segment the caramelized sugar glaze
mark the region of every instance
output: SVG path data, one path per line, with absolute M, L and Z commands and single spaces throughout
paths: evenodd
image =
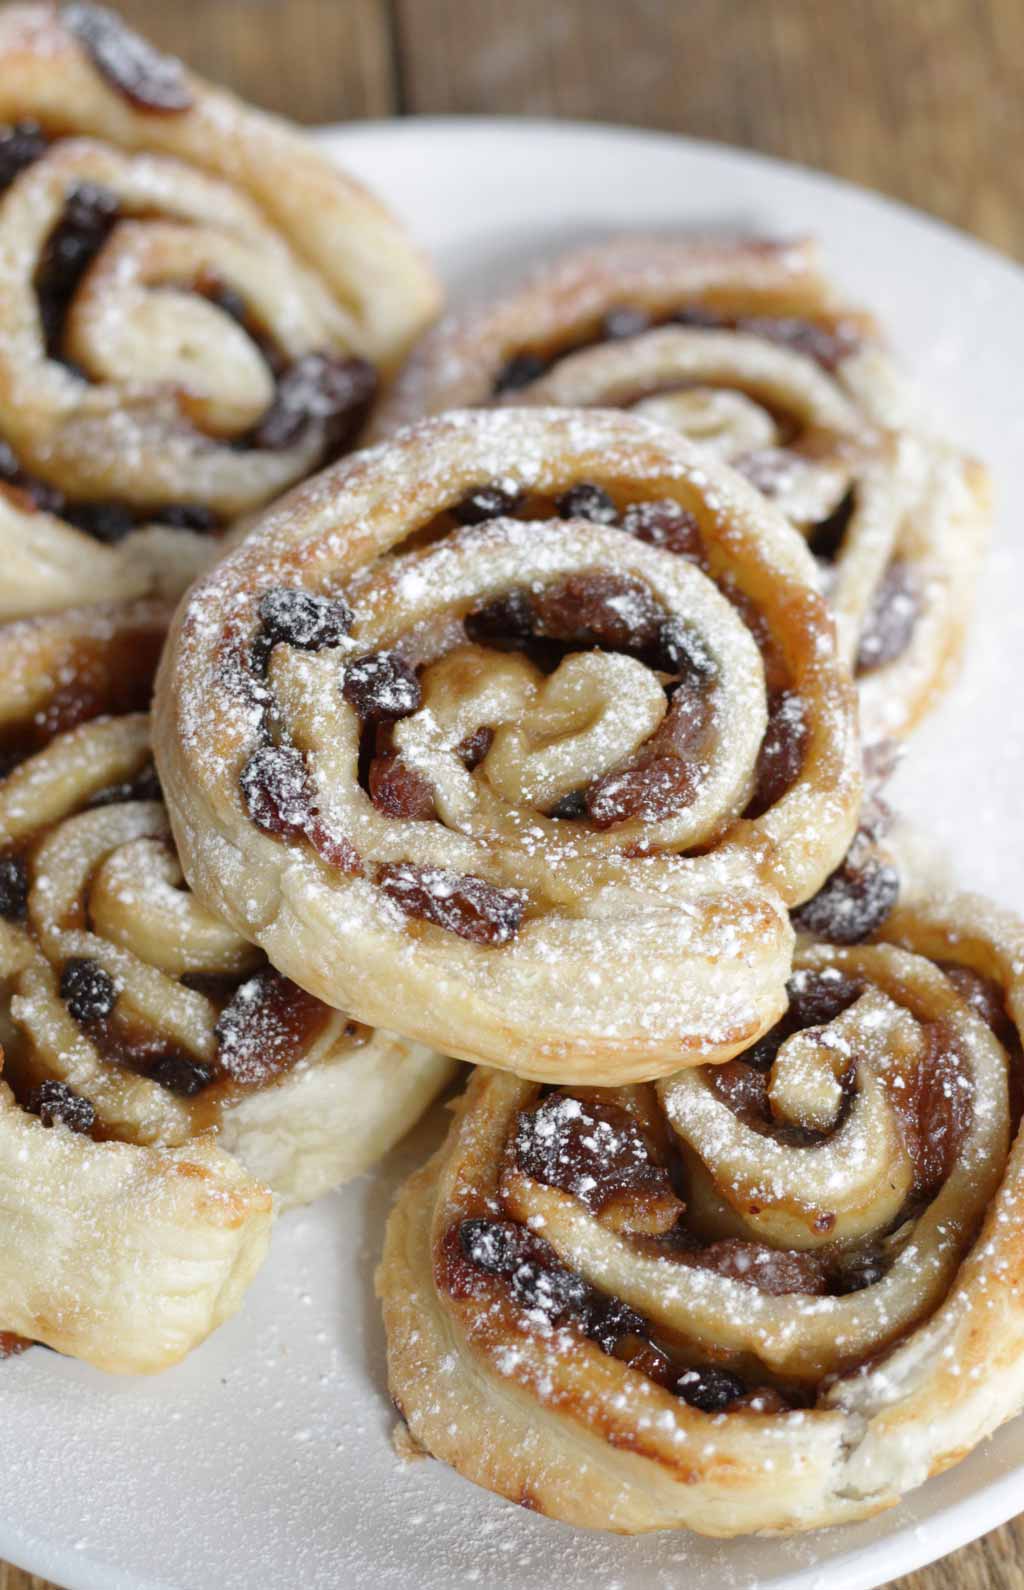
M 200 82 L 174 59 L 160 55 L 101 6 L 9 6 L 0 22 L 0 320 L 0 532 L 8 565 L 0 612 L 5 617 L 79 602 L 178 591 L 211 554 L 210 538 L 352 444 L 376 389 L 378 369 L 389 369 L 437 304 L 431 275 L 387 214 L 292 131 Z
M 372 1022 L 383 1015 L 428 1042 L 542 1078 L 651 1076 L 734 1051 L 771 1024 L 783 1002 L 792 935 L 785 910 L 812 896 L 846 853 L 860 797 L 851 691 L 808 557 L 783 520 L 738 479 L 720 475 L 683 442 L 621 415 L 538 412 L 450 415 L 327 473 L 279 507 L 244 547 L 194 592 L 167 652 L 158 699 L 158 755 L 187 870 L 198 888 L 302 984 Z
M 1022 1402 L 1017 1264 L 1022 927 L 974 898 L 930 900 L 911 894 L 870 943 L 839 946 L 800 941 L 783 1019 L 759 1042 L 722 1066 L 691 1069 L 654 1084 L 612 1089 L 545 1087 L 479 1070 L 440 1154 L 406 1186 L 392 1219 L 378 1281 L 387 1323 L 392 1394 L 419 1442 L 478 1482 L 569 1521 L 625 1531 L 685 1526 L 715 1534 L 805 1528 L 867 1515 L 960 1455 Z
M 836 613 L 841 652 L 859 680 L 863 730 L 868 743 L 908 731 L 946 681 L 958 651 L 988 510 L 984 470 L 923 432 L 903 383 L 883 352 L 877 330 L 865 314 L 848 306 L 825 281 L 813 246 L 748 240 L 735 243 L 632 237 L 565 256 L 537 272 L 522 288 L 490 304 L 450 317 L 424 338 L 375 416 L 369 434 L 378 438 L 423 415 L 472 404 L 618 406 L 687 435 L 709 455 L 738 469 L 802 531 L 816 557 L 820 583 Z

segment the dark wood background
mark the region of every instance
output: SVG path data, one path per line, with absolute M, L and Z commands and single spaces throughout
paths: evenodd
M 1024 0 L 172 0 L 120 0 L 121 11 L 159 44 L 186 57 L 195 68 L 269 108 L 311 123 L 415 113 L 535 114 L 596 119 L 672 130 L 754 148 L 825 169 L 925 208 L 1020 258 L 1024 252 Z M 898 1581 L 898 1590 L 1024 1590 L 1024 1517 L 931 1568 Z M 45 1582 L 0 1564 L 0 1590 L 48 1590 Z

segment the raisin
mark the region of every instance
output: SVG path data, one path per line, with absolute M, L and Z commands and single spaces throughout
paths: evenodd
M 713 655 L 699 631 L 692 624 L 672 616 L 660 625 L 651 664 L 661 671 L 677 675 L 699 688 L 709 688 L 718 677 L 718 667 Z
M 447 869 L 416 866 L 410 863 L 383 864 L 378 870 L 377 880 L 383 894 L 407 915 L 423 919 L 472 942 L 492 946 L 508 943 L 515 937 L 521 924 L 526 902 L 522 891 L 500 888 L 475 875 L 463 875 Z
M 585 571 L 570 575 L 541 591 L 535 598 L 535 633 L 576 646 L 603 646 L 614 649 L 642 652 L 656 644 L 666 614 L 645 584 L 631 576 L 595 571 Z
M 861 675 L 896 660 L 906 652 L 912 638 L 921 607 L 920 594 L 908 566 L 903 561 L 894 561 L 888 567 L 873 596 L 861 635 L 854 673 Z
M 823 562 L 832 563 L 837 559 L 842 548 L 856 505 L 855 493 L 851 490 L 843 498 L 830 515 L 815 525 L 809 539 L 809 545 L 814 556 Z
M 427 820 L 437 817 L 433 788 L 422 775 L 393 752 L 377 755 L 371 762 L 368 775 L 368 784 L 371 801 L 376 809 L 389 818 L 412 820 Z
M 165 114 L 185 111 L 193 105 L 193 96 L 188 84 L 184 67 L 179 60 L 160 51 L 132 30 L 112 11 L 94 4 L 77 3 L 62 7 L 61 16 L 64 25 L 78 40 L 106 80 L 138 109 Z
M 836 1296 L 848 1295 L 877 1284 L 886 1276 L 887 1266 L 881 1253 L 876 1250 L 868 1250 L 842 1260 L 837 1270 L 830 1278 L 830 1292 Z
M 673 499 L 658 499 L 630 503 L 622 516 L 622 528 L 633 537 L 648 544 L 660 547 L 694 561 L 700 561 L 704 551 L 699 522 L 696 517 Z
M 202 533 L 210 533 L 221 528 L 221 520 L 218 514 L 203 504 L 186 502 L 165 504 L 151 511 L 149 518 L 154 522 L 174 528 L 194 531 Z
M 162 788 L 155 767 L 149 763 L 134 779 L 105 787 L 92 796 L 88 803 L 88 810 L 131 801 L 158 801 L 162 799 Z
M 148 1077 L 167 1090 L 181 1097 L 189 1098 L 198 1095 L 214 1081 L 214 1072 L 212 1068 L 199 1061 L 177 1054 L 167 1054 L 159 1057 L 147 1071 Z
M 560 798 L 549 811 L 548 815 L 553 818 L 564 820 L 580 820 L 586 818 L 588 814 L 588 805 L 587 794 L 586 790 L 575 790 L 568 793 Z
M 742 1055 L 741 1060 L 746 1066 L 763 1073 L 770 1069 L 783 1043 L 792 1035 L 808 1028 L 827 1025 L 851 1006 L 861 993 L 861 986 L 832 968 L 818 972 L 802 970 L 795 973 L 787 985 L 788 1007 L 786 1013 L 775 1026 Z
M 106 544 L 116 544 L 121 541 L 136 528 L 137 522 L 135 512 L 125 504 L 113 502 L 107 503 L 82 502 L 66 507 L 64 517 L 85 533 Z
M 535 619 L 534 605 L 528 591 L 517 587 L 496 598 L 469 615 L 466 620 L 467 635 L 473 641 L 485 643 L 490 640 L 512 640 L 525 639 L 531 635 Z
M 638 335 L 650 328 L 652 318 L 643 310 L 632 306 L 625 305 L 613 307 L 605 315 L 601 324 L 601 340 L 620 340 Z
M 667 1171 L 653 1162 L 638 1127 L 626 1110 L 614 1103 L 591 1099 L 584 1101 L 555 1092 L 547 1096 L 536 1109 L 518 1113 L 512 1140 L 516 1166 L 535 1180 L 571 1193 L 596 1214 L 625 1193 L 661 1199 L 672 1194 Z
M 25 120 L 6 127 L 0 132 L 0 192 L 4 191 L 13 183 L 17 176 L 43 156 L 48 146 L 46 138 L 37 123 Z
M 422 694 L 414 669 L 397 652 L 370 653 L 346 666 L 342 692 L 346 701 L 356 709 L 364 723 L 376 723 L 404 718 L 415 712 L 420 706 Z
M 117 990 L 113 978 L 96 962 L 86 958 L 71 958 L 64 966 L 60 980 L 60 996 L 65 1003 L 71 1016 L 80 1023 L 107 1017 L 117 1002 Z
M 705 1413 L 715 1413 L 723 1411 L 746 1394 L 746 1385 L 738 1376 L 716 1367 L 688 1369 L 681 1374 L 675 1384 L 675 1391 L 687 1404 Z
M 677 813 L 693 802 L 698 787 L 694 769 L 678 757 L 665 755 L 651 758 L 638 766 L 610 772 L 595 782 L 587 793 L 588 814 L 598 830 L 605 830 L 627 821 L 655 822 Z
M 28 1110 L 39 1117 L 44 1126 L 49 1127 L 61 1124 L 80 1134 L 90 1134 L 97 1118 L 95 1108 L 89 1100 L 76 1092 L 67 1084 L 58 1080 L 46 1080 L 33 1090 L 27 1101 Z
M 759 337 L 791 349 L 814 361 L 830 372 L 834 372 L 845 357 L 856 349 L 859 339 L 851 326 L 840 325 L 830 328 L 799 317 L 754 316 L 737 318 L 736 329 L 741 332 Z
M 250 978 L 239 987 L 219 1017 L 215 1031 L 218 1044 L 218 1065 L 237 1082 L 248 1087 L 260 1086 L 293 1066 L 329 1017 L 328 1007 L 293 982 L 270 967 Z
M 556 507 L 561 519 L 583 519 L 597 524 L 614 525 L 618 523 L 619 515 L 613 500 L 603 488 L 593 483 L 581 482 L 570 488 L 557 499 Z
M 45 245 L 36 274 L 35 282 L 48 352 L 58 351 L 66 307 L 85 272 L 104 244 L 120 213 L 119 199 L 116 194 L 96 184 L 81 183 L 70 190 L 65 201 L 64 209 Z
M 455 748 L 455 752 L 462 762 L 467 771 L 472 771 L 483 762 L 492 746 L 494 738 L 494 730 L 485 724 L 465 737 Z
M 522 500 L 522 493 L 492 484 L 478 488 L 459 501 L 451 510 L 457 521 L 464 526 L 473 526 L 514 513 Z
M 337 646 L 350 631 L 354 616 L 348 603 L 341 597 L 333 599 L 295 588 L 279 586 L 266 590 L 260 600 L 258 612 L 268 650 L 276 643 L 287 644 L 297 649 L 315 652 L 327 647 Z
M 833 944 L 854 944 L 864 941 L 879 928 L 894 907 L 899 891 L 899 877 L 896 869 L 870 855 L 857 867 L 844 862 L 826 881 L 819 892 L 793 913 L 794 924 L 802 931 Z
M 590 1301 L 584 1312 L 583 1323 L 586 1335 L 610 1355 L 614 1355 L 625 1337 L 636 1337 L 646 1342 L 647 1322 L 619 1298 L 596 1298 Z
M 767 1295 L 779 1296 L 791 1294 L 822 1295 L 826 1286 L 824 1267 L 820 1258 L 813 1253 L 773 1248 L 763 1244 L 736 1238 L 730 1238 L 716 1242 L 694 1255 L 693 1262 L 696 1266 L 756 1288 Z
M 291 446 L 315 420 L 328 426 L 331 447 L 340 450 L 349 445 L 362 423 L 376 390 L 377 379 L 374 367 L 364 359 L 321 353 L 309 353 L 298 359 L 281 374 L 274 399 L 253 435 L 253 445 L 268 450 L 279 450 Z
M 25 916 L 29 890 L 28 874 L 24 859 L 18 856 L 7 856 L 0 858 L 0 917 L 10 921 L 23 920 Z
M 750 818 L 760 816 L 778 802 L 794 784 L 803 766 L 809 732 L 804 702 L 799 695 L 791 691 L 783 691 L 769 702 L 769 719 L 759 752 L 755 772 L 755 792 L 745 815 Z
M 728 324 L 725 318 L 705 305 L 695 303 L 684 306 L 674 312 L 670 319 L 672 323 L 695 329 L 718 329 Z
M 590 1290 L 583 1279 L 563 1265 L 546 1242 L 512 1223 L 469 1219 L 459 1226 L 459 1242 L 465 1256 L 480 1270 L 508 1279 L 512 1299 L 525 1308 L 540 1311 L 552 1324 L 581 1312 L 588 1300 Z
M 508 391 L 521 389 L 543 376 L 548 368 L 548 362 L 542 355 L 526 352 L 511 356 L 496 375 L 493 390 L 495 396 Z
M 241 790 L 249 815 L 259 828 L 271 834 L 293 836 L 304 833 L 312 814 L 312 790 L 302 752 L 292 747 L 265 746 L 257 750 L 245 765 L 240 776 Z

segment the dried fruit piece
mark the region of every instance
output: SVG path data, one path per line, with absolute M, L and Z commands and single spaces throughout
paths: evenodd
M 723 1411 L 746 1394 L 747 1386 L 738 1376 L 713 1366 L 699 1369 L 694 1368 L 686 1370 L 678 1377 L 674 1390 L 685 1402 L 703 1412 L 714 1413 Z
M 856 944 L 866 939 L 880 927 L 895 905 L 899 891 L 899 875 L 895 868 L 869 855 L 858 866 L 846 861 L 828 878 L 818 893 L 793 913 L 794 924 L 802 931 L 833 944 Z
M 160 1056 L 148 1069 L 147 1076 L 165 1089 L 181 1097 L 195 1097 L 214 1081 L 214 1073 L 211 1067 L 189 1057 L 172 1053 Z
M 48 141 L 37 123 L 25 120 L 3 128 L 0 132 L 0 192 L 5 191 L 22 171 L 28 168 L 46 152 Z
M 330 447 L 340 450 L 348 445 L 361 425 L 376 390 L 377 379 L 375 368 L 364 359 L 323 353 L 309 353 L 296 360 L 280 377 L 273 402 L 254 432 L 253 446 L 270 450 L 279 450 L 291 446 L 314 420 L 326 424 L 330 433 Z
M 258 611 L 268 648 L 279 642 L 303 650 L 316 652 L 326 647 L 337 646 L 350 630 L 353 620 L 352 610 L 343 597 L 330 598 L 297 588 L 278 586 L 266 591 L 260 599 Z
M 500 888 L 475 875 L 457 873 L 448 869 L 423 867 L 404 862 L 381 865 L 376 879 L 384 894 L 407 915 L 423 919 L 472 942 L 492 946 L 508 943 L 516 936 L 522 921 L 526 900 L 522 891 Z
M 378 723 L 401 719 L 415 712 L 420 707 L 422 692 L 415 671 L 397 652 L 385 651 L 366 655 L 346 666 L 342 690 L 345 700 L 356 709 L 364 723 Z
M 117 988 L 111 976 L 95 961 L 85 958 L 75 957 L 66 962 L 60 978 L 60 996 L 65 1003 L 71 1016 L 77 1021 L 86 1022 L 106 1017 L 113 1010 L 117 1000 Z
M 297 985 L 271 968 L 266 968 L 242 984 L 221 1014 L 215 1030 L 218 1043 L 217 1064 L 237 1082 L 247 1087 L 258 1087 L 293 1066 L 317 1031 L 330 1018 L 328 1008 Z
M 920 611 L 921 599 L 912 572 L 906 563 L 898 560 L 890 564 L 875 592 L 865 620 L 854 671 L 860 675 L 900 658 L 909 647 Z
M 547 587 L 534 597 L 534 633 L 575 646 L 602 646 L 619 650 L 642 652 L 656 645 L 666 616 L 665 612 L 644 583 L 630 576 L 595 570 L 568 575 L 556 584 Z
M 475 489 L 452 508 L 452 514 L 461 525 L 468 526 L 478 525 L 514 513 L 522 500 L 522 492 L 493 483 Z
M 613 525 L 618 522 L 618 510 L 609 494 L 601 486 L 588 482 L 581 482 L 570 488 L 557 499 L 556 508 L 562 519 L 584 519 L 597 524 Z
M 393 752 L 385 752 L 373 759 L 369 766 L 368 783 L 370 797 L 376 809 L 389 818 L 411 820 L 427 820 L 437 817 L 433 788 L 421 774 Z
M 95 1125 L 96 1114 L 94 1106 L 88 1099 L 77 1093 L 67 1084 L 58 1080 L 46 1080 L 33 1090 L 27 1101 L 27 1108 L 32 1113 L 38 1115 L 43 1125 L 49 1127 L 60 1124 L 79 1134 L 89 1134 Z
M 305 832 L 312 814 L 312 791 L 303 754 L 294 747 L 264 746 L 257 750 L 247 762 L 240 776 L 240 788 L 249 814 L 258 827 L 270 834 L 295 837 Z
M 9 921 L 19 921 L 25 917 L 29 888 L 27 870 L 23 857 L 10 855 L 0 858 L 0 917 Z
M 655 499 L 628 504 L 622 517 L 622 528 L 636 539 L 698 562 L 702 559 L 704 549 L 699 523 L 695 516 L 673 499 Z
M 535 353 L 525 352 L 510 357 L 501 369 L 495 379 L 493 391 L 495 395 L 527 386 L 544 374 L 548 367 L 548 361 L 542 356 Z
M 77 38 L 107 81 L 138 109 L 164 114 L 179 113 L 190 108 L 194 102 L 183 64 L 175 58 L 161 52 L 131 29 L 113 12 L 98 5 L 78 3 L 62 7 L 60 15 L 64 26 Z

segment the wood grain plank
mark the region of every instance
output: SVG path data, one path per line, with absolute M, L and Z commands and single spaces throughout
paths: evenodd
M 196 70 L 258 104 L 304 123 L 314 124 L 390 115 L 396 108 L 390 12 L 387 0 L 174 0 L 119 0 L 119 10 L 133 25 L 159 45 L 185 58 Z
M 820 167 L 923 207 L 1024 257 L 1024 107 L 1019 66 L 1024 57 L 1024 6 L 1017 0 L 776 0 L 695 0 L 669 5 L 657 0 L 525 0 L 397 0 L 407 109 L 418 111 L 535 114 L 596 118 L 670 130 L 751 147 Z

